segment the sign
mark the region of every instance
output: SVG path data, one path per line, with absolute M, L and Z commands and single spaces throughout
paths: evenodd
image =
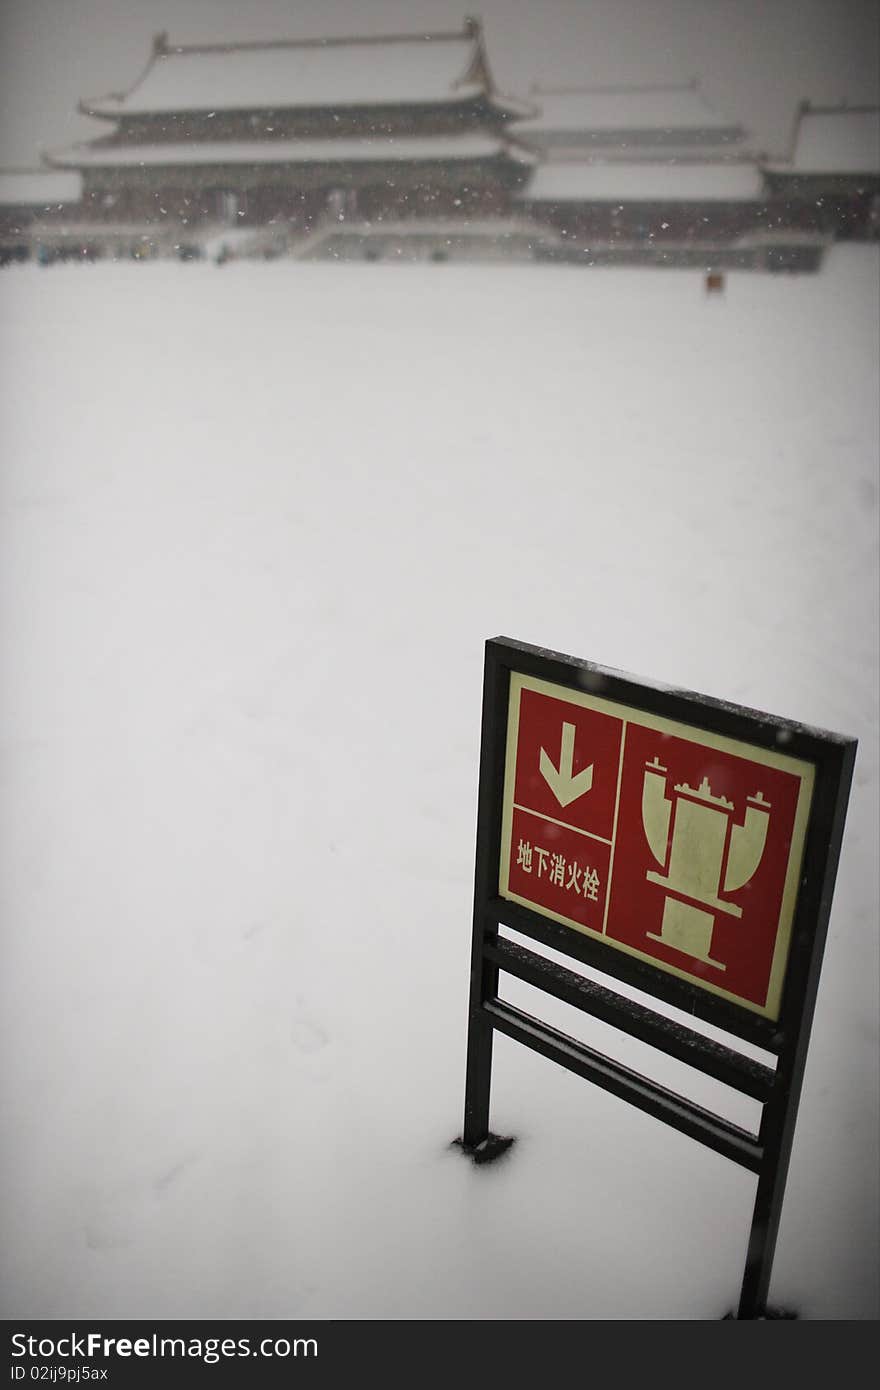
M 686 691 L 669 689 L 565 655 L 501 638 L 486 643 L 463 1146 L 476 1162 L 490 1162 L 514 1142 L 489 1131 L 493 1036 L 500 1032 L 754 1172 L 758 1180 L 738 1318 L 764 1315 L 856 750 L 856 740 Z M 511 1004 L 501 991 L 504 974 L 519 979 L 760 1102 L 762 1121 L 754 1134 Z M 613 988 L 519 943 L 524 937 L 594 968 Z M 730 1043 L 706 1035 L 701 1022 L 723 1029 Z M 760 1062 L 741 1045 L 758 1044 L 771 1058 Z M 617 987 L 619 981 L 642 992 L 638 1001 Z M 670 1019 L 668 1004 L 683 1012 Z
M 499 887 L 500 896 L 534 908 L 548 917 L 766 1017 L 778 1018 L 814 779 L 812 763 L 594 695 L 513 672 L 509 692 Z

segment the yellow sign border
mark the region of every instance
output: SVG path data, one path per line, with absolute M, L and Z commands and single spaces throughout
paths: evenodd
M 636 958 L 772 1021 L 778 1020 L 816 770 L 812 763 L 682 722 L 656 715 L 583 691 L 511 671 L 502 809 L 499 893 L 502 898 L 520 904 L 623 953 Z M 766 1002 L 762 1007 L 722 987 L 628 945 L 518 895 L 509 888 L 516 752 L 519 732 L 520 696 L 525 689 L 621 719 L 624 724 L 624 743 L 626 724 L 633 724 L 789 773 L 799 779 L 799 789 Z M 617 800 L 611 850 L 616 842 Z M 622 743 L 618 788 L 622 763 Z

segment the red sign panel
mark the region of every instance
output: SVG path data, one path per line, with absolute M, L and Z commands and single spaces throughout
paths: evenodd
M 499 892 L 504 896 L 763 1015 L 778 1018 L 813 779 L 813 764 L 548 682 L 512 673 L 505 776 Z

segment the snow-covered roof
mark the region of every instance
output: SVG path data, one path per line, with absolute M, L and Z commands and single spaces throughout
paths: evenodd
M 504 140 L 475 134 L 417 137 L 381 136 L 347 139 L 220 141 L 167 142 L 116 145 L 80 144 L 51 155 L 53 163 L 74 168 L 238 164 L 291 164 L 375 161 L 398 162 L 484 158 L 508 152 Z M 529 154 L 512 149 L 509 155 L 522 162 L 530 162 Z
M 790 164 L 776 164 L 772 168 L 800 173 L 847 174 L 880 174 L 880 108 L 849 108 L 802 109 L 799 116 L 793 157 Z
M 520 197 L 530 200 L 555 201 L 678 201 L 751 200 L 761 195 L 761 180 L 758 167 L 748 162 L 723 164 L 693 163 L 621 162 L 550 163 L 539 165 Z
M 38 170 L 0 171 L 0 204 L 24 206 L 29 205 L 38 206 L 79 201 L 81 194 L 81 177 L 75 172 Z
M 583 88 L 533 89 L 532 100 L 540 109 L 540 115 L 517 123 L 517 131 L 538 133 L 565 132 L 571 133 L 657 131 L 679 132 L 685 130 L 717 132 L 740 129 L 709 107 L 696 83 L 683 86 L 628 86 Z
M 128 91 L 81 103 L 82 109 L 92 114 L 113 116 L 222 109 L 338 107 L 400 103 L 453 102 L 487 91 L 488 78 L 478 25 L 471 23 L 461 33 L 425 33 L 415 36 L 280 41 L 194 46 L 170 46 L 164 36 L 158 36 L 147 69 Z

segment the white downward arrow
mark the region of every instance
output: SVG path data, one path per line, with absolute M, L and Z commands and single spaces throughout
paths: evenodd
M 542 746 L 540 753 L 540 771 L 560 805 L 564 807 L 590 790 L 593 778 L 593 763 L 573 776 L 575 725 L 564 722 L 562 726 L 561 752 L 558 770 Z

